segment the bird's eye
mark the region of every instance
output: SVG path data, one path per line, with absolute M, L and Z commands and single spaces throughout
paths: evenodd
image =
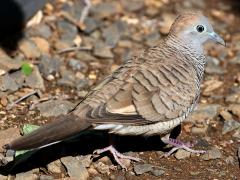
M 201 33 L 205 30 L 204 26 L 200 25 L 199 24 L 196 28 L 199 33 Z

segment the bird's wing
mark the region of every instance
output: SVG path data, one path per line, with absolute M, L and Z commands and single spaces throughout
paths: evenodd
M 85 114 L 89 122 L 96 123 L 110 123 L 133 124 L 133 125 L 140 124 L 146 124 L 153 123 L 157 121 L 165 121 L 182 116 L 195 100 L 197 92 L 192 68 L 189 68 L 183 64 L 177 64 L 179 65 L 164 62 L 159 64 L 147 65 L 144 63 L 136 65 L 135 63 L 126 64 L 111 76 L 107 78 L 95 88 L 92 91 L 81 104 L 81 105 L 85 104 L 91 107 L 89 112 Z M 77 108 L 74 113 L 79 114 L 81 113 L 81 108 Z

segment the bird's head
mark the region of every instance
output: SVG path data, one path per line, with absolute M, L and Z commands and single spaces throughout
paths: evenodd
M 215 41 L 216 42 L 225 46 L 225 41 L 214 31 L 212 26 L 209 22 L 207 18 L 200 13 L 196 13 L 190 12 L 192 13 L 185 13 L 178 16 L 175 21 L 172 25 L 169 34 L 181 39 L 182 40 L 187 43 L 193 43 L 197 45 L 201 45 L 205 43 L 206 41 L 211 40 Z

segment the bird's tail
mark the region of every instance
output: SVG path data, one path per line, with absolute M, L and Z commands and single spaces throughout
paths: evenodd
M 90 124 L 86 122 L 87 121 L 81 119 L 77 116 L 72 114 L 67 114 L 69 115 L 64 115 L 57 117 L 55 121 L 49 124 L 45 125 L 34 131 L 13 141 L 8 144 L 7 144 L 2 147 L 6 149 L 17 150 L 26 150 L 39 148 L 47 146 L 58 142 L 62 140 L 67 139 L 73 136 L 90 127 Z

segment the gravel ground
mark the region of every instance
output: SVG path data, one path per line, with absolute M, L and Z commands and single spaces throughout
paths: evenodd
M 122 171 L 108 153 L 92 159 L 92 150 L 107 146 L 109 142 L 107 133 L 94 131 L 83 134 L 75 141 L 60 143 L 36 152 L 24 162 L 24 160 L 11 162 L 5 166 L 0 168 L 0 179 L 55 179 L 59 178 L 72 179 L 92 179 L 96 180 L 115 179 L 119 180 L 130 179 L 240 179 L 239 171 L 240 155 L 240 36 L 239 24 L 240 20 L 240 2 L 231 0 L 213 0 L 205 1 L 183 0 L 135 0 L 129 1 L 91 0 L 91 5 L 88 13 L 83 19 L 82 12 L 89 8 L 82 0 L 57 0 L 46 5 L 28 25 L 24 32 L 25 36 L 19 43 L 15 51 L 6 52 L 0 49 L 0 145 L 20 136 L 19 132 L 23 125 L 29 124 L 42 125 L 54 120 L 54 116 L 67 113 L 86 95 L 90 88 L 116 69 L 128 57 L 144 48 L 152 46 L 167 34 L 170 26 L 177 14 L 187 10 L 195 10 L 202 11 L 212 21 L 215 31 L 221 34 L 227 42 L 227 48 L 212 43 L 206 44 L 206 50 L 209 56 L 204 81 L 202 85 L 202 95 L 197 110 L 179 127 L 174 130 L 173 135 L 186 142 L 196 142 L 196 149 L 205 149 L 208 153 L 201 155 L 194 155 L 183 150 L 179 150 L 168 157 L 164 157 L 164 153 L 168 151 L 171 147 L 165 147 L 158 136 L 146 138 L 140 137 L 115 137 L 118 151 L 141 158 L 143 162 L 135 163 L 125 162 L 128 166 L 128 171 Z

